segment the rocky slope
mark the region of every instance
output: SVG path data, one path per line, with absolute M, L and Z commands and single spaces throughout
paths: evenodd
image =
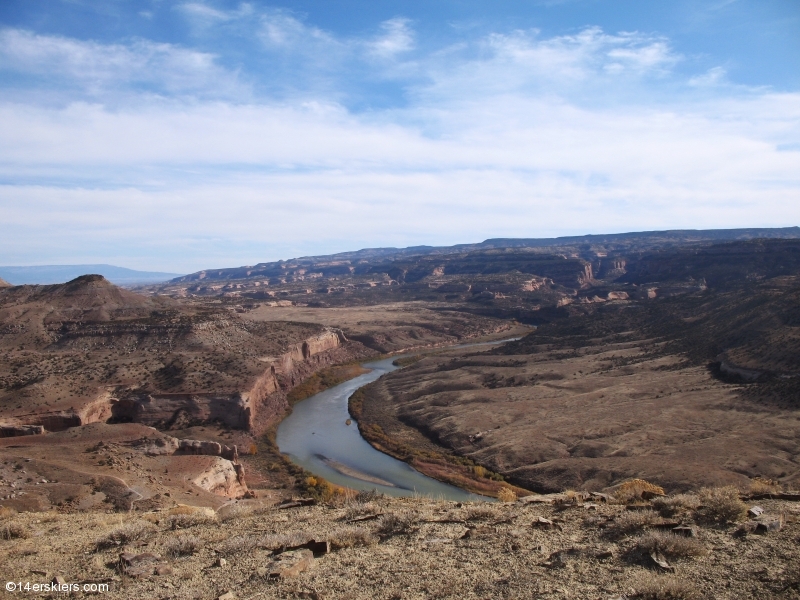
M 310 506 L 298 502 L 274 506 L 242 503 L 225 506 L 214 513 L 180 505 L 117 515 L 97 512 L 0 514 L 0 557 L 15 581 L 44 583 L 107 584 L 106 598 L 236 599 L 255 598 L 465 598 L 575 598 L 665 600 L 800 598 L 798 502 L 764 499 L 741 501 L 728 490 L 704 490 L 699 494 L 642 500 L 638 497 L 568 494 L 496 504 L 460 504 L 422 499 L 388 499 L 365 494 Z M 744 515 L 747 507 L 760 514 L 755 518 Z
M 562 308 L 567 316 L 539 327 L 534 333 L 492 352 L 463 357 L 431 356 L 366 388 L 360 427 L 379 426 L 384 434 L 414 446 L 434 443 L 503 475 L 520 486 L 539 492 L 570 488 L 597 490 L 636 475 L 656 480 L 672 491 L 712 484 L 746 485 L 755 476 L 771 477 L 792 485 L 800 484 L 800 449 L 797 436 L 800 407 L 796 380 L 800 373 L 800 332 L 794 316 L 800 301 L 800 247 L 796 241 L 773 240 L 729 244 L 648 255 L 617 283 L 617 299 L 601 298 L 598 285 Z
M 145 297 L 114 286 L 101 277 L 89 275 L 62 285 L 8 287 L 0 291 L 0 413 L 5 425 L 42 425 L 48 431 L 99 421 L 136 421 L 167 428 L 218 420 L 237 428 L 258 429 L 279 417 L 286 408 L 284 392 L 317 368 L 367 355 L 369 351 L 356 342 L 349 342 L 342 333 L 311 324 L 244 321 L 238 314 L 222 307 L 175 302 L 167 298 Z

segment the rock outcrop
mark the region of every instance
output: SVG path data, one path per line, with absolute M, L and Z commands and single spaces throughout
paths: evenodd
M 209 457 L 209 463 L 193 481 L 195 485 L 213 494 L 236 498 L 244 496 L 248 491 L 244 479 L 244 469 L 241 465 L 219 457 Z
M 283 355 L 261 359 L 267 364 L 263 373 L 247 390 L 225 394 L 217 393 L 148 393 L 122 390 L 110 400 L 110 411 L 114 422 L 133 422 L 142 423 L 162 430 L 179 429 L 194 425 L 212 422 L 220 422 L 230 427 L 258 432 L 262 431 L 288 408 L 285 393 L 319 369 L 329 365 L 344 361 L 352 354 L 351 348 L 362 354 L 363 350 L 358 343 L 345 347 L 348 340 L 339 329 L 327 329 L 292 346 Z
M 0 288 L 12 287 L 12 284 L 0 278 Z
M 193 483 L 213 494 L 236 498 L 243 497 L 248 491 L 245 479 L 244 467 L 240 464 L 237 446 L 230 446 L 211 441 L 183 439 L 157 434 L 151 437 L 147 435 L 129 444 L 147 456 L 164 456 L 169 455 L 188 456 L 204 457 L 200 462 L 201 473 L 193 478 Z
M 44 427 L 40 425 L 0 425 L 0 438 L 25 436 L 32 435 L 41 435 L 45 433 Z

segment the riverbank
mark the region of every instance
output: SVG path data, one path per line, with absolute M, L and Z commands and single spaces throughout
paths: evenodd
M 268 472 L 268 487 L 293 488 L 300 493 L 323 500 L 342 493 L 345 487 L 368 483 L 377 483 L 385 481 L 380 468 L 397 469 L 389 462 L 379 468 L 376 464 L 364 464 L 362 469 L 356 468 L 354 463 L 364 459 L 365 450 L 371 452 L 375 449 L 390 457 L 399 458 L 400 454 L 369 446 L 364 441 L 364 448 L 358 450 L 354 448 L 350 456 L 342 456 L 338 461 L 319 448 L 304 459 L 298 459 L 298 454 L 304 454 L 302 446 L 292 458 L 278 442 L 278 432 L 287 418 L 291 419 L 295 407 L 302 401 L 316 396 L 367 373 L 369 369 L 355 362 L 324 368 L 293 388 L 287 395 L 290 407 L 281 420 L 273 424 L 258 441 L 258 456 L 249 458 L 248 462 L 259 470 Z M 496 484 L 485 485 L 484 480 L 494 475 L 473 464 L 461 465 L 457 474 L 447 462 L 436 457 L 426 456 L 426 461 L 416 461 L 413 468 L 439 482 L 460 487 L 459 483 L 466 483 L 468 492 L 495 497 L 505 489 L 506 496 L 510 496 L 509 486 Z M 509 333 L 519 335 L 529 328 L 510 324 L 508 328 L 464 341 L 471 345 L 496 342 L 500 338 L 506 339 Z M 390 483 L 384 487 L 396 487 L 398 493 L 419 491 L 430 486 L 421 481 L 414 482 L 413 472 L 396 473 L 405 483 L 398 486 Z M 341 415 L 323 417 L 333 419 L 328 426 L 321 423 L 316 427 L 329 430 L 338 426 L 348 418 L 347 397 L 343 397 Z M 458 347 L 437 343 L 414 349 L 437 353 L 452 351 Z M 315 434 L 311 429 L 295 432 L 291 437 L 293 445 L 299 439 Z M 454 493 L 443 488 L 435 493 L 443 493 L 449 497 Z M 525 490 L 513 489 L 514 494 L 526 494 Z M 334 453 L 342 449 L 334 446 L 329 451 Z M 377 463 L 385 463 L 378 456 Z M 386 488 L 386 493 L 394 493 Z M 355 388 L 346 393 L 355 392 Z M 355 440 L 346 443 L 351 445 Z
M 532 495 L 530 491 L 506 482 L 503 477 L 467 458 L 441 450 L 428 440 L 422 440 L 419 432 L 414 433 L 408 432 L 403 436 L 394 428 L 392 434 L 387 434 L 379 423 L 366 416 L 374 414 L 373 410 L 365 413 L 364 406 L 370 386 L 366 386 L 354 392 L 349 401 L 349 411 L 357 423 L 362 437 L 378 450 L 408 464 L 420 473 L 437 480 L 469 491 L 473 493 L 505 500 Z M 414 443 L 409 442 L 409 437 L 414 437 Z

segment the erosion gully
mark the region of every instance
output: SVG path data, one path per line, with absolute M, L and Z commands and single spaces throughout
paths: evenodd
M 390 496 L 404 496 L 421 495 L 457 501 L 493 500 L 431 478 L 417 471 L 407 464 L 375 449 L 361 436 L 356 422 L 351 417 L 348 410 L 348 400 L 356 390 L 399 368 L 392 363 L 396 360 L 415 353 L 408 353 L 362 364 L 369 372 L 303 400 L 295 405 L 292 412 L 278 427 L 276 441 L 281 452 L 289 456 L 293 462 L 335 484 L 358 490 L 377 490 Z M 498 345 L 518 338 L 497 341 L 458 345 L 447 349 Z

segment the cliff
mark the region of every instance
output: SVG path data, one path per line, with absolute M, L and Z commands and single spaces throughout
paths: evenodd
M 230 427 L 258 432 L 262 431 L 283 414 L 288 407 L 285 393 L 316 371 L 327 366 L 368 355 L 369 351 L 356 342 L 349 342 L 340 330 L 327 329 L 291 346 L 288 351 L 276 357 L 265 357 L 261 359 L 265 364 L 264 370 L 249 387 L 228 393 L 163 393 L 120 390 L 116 396 L 109 399 L 112 420 L 116 422 L 138 422 L 161 429 L 178 429 L 211 422 L 221 422 Z

